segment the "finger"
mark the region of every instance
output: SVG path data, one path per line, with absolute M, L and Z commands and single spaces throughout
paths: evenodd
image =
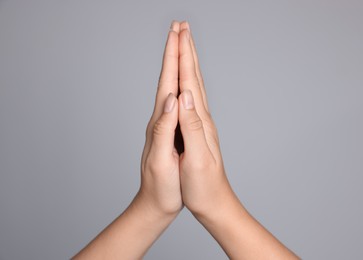
M 206 155 L 211 155 L 206 139 L 203 127 L 203 123 L 196 110 L 192 92 L 189 90 L 184 90 L 179 97 L 179 119 L 181 131 L 183 137 L 185 153 L 189 156 L 192 156 L 194 160 L 199 161 L 204 159 Z
M 153 113 L 154 121 L 159 118 L 162 113 L 165 100 L 170 92 L 176 96 L 178 93 L 178 46 L 179 38 L 178 40 L 179 22 L 173 21 L 171 28 L 168 34 L 168 38 L 166 44 L 164 52 L 163 59 L 162 67 L 159 79 L 158 88 L 156 96 L 154 111 Z
M 153 136 L 150 150 L 149 155 L 153 154 L 157 160 L 159 158 L 162 159 L 169 158 L 175 152 L 174 143 L 175 130 L 178 122 L 178 111 L 177 100 L 174 94 L 170 93 L 167 98 L 163 107 L 163 111 L 161 116 L 156 122 L 153 127 Z
M 195 102 L 195 107 L 198 113 L 203 119 L 207 117 L 207 112 L 204 105 L 202 94 L 199 83 L 196 73 L 193 55 L 190 42 L 190 32 L 186 29 L 180 32 L 179 37 L 179 83 L 181 92 L 185 90 L 190 89 L 192 92 Z
M 159 78 L 159 83 L 161 83 L 165 81 L 174 81 L 175 79 L 175 66 L 170 67 L 169 64 L 174 64 L 175 62 L 175 56 L 178 57 L 177 47 L 176 41 L 172 38 L 176 38 L 174 36 L 170 36 L 170 34 L 175 34 L 178 36 L 180 29 L 180 23 L 174 20 L 171 24 L 168 36 L 163 55 L 163 62 L 162 67 Z M 171 58 L 167 56 L 171 56 L 172 59 L 168 59 Z
M 158 85 L 153 113 L 147 127 L 146 134 L 146 138 L 144 150 L 142 158 L 142 165 L 145 160 L 145 155 L 149 153 L 150 148 L 152 139 L 152 130 L 156 121 L 160 117 L 163 112 L 163 106 L 167 97 L 169 93 L 173 93 L 176 96 L 178 92 L 178 45 L 179 39 L 178 35 L 179 31 L 179 22 L 173 21 L 171 25 L 164 51 L 163 58 L 163 62 Z
M 198 80 L 203 99 L 204 105 L 206 110 L 209 111 L 208 102 L 205 87 L 204 82 L 201 71 L 198 57 L 195 45 L 194 40 L 190 27 L 189 23 L 185 21 L 180 24 L 180 30 L 187 29 L 189 30 L 190 34 L 190 40 L 193 56 L 194 61 L 195 65 L 196 73 Z

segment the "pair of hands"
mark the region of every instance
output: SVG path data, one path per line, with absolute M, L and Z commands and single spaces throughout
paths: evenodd
M 164 54 L 162 69 L 159 81 L 154 111 L 148 125 L 146 133 L 146 141 L 141 161 L 141 186 L 134 202 L 143 203 L 150 209 L 161 215 L 176 215 L 184 205 L 196 216 L 203 216 L 218 209 L 222 205 L 226 195 L 232 193 L 224 171 L 223 163 L 216 129 L 208 109 L 207 99 L 201 72 L 199 66 L 197 54 L 188 23 L 174 21 L 169 32 Z M 178 122 L 179 122 L 184 146 L 184 150 L 180 155 L 174 144 Z
M 173 220 L 185 205 L 216 240 L 231 259 L 298 259 L 298 257 L 281 243 L 247 212 L 232 190 L 225 174 L 216 128 L 209 112 L 205 90 L 194 43 L 187 22 L 181 23 L 174 21 L 169 32 L 165 50 L 154 110 L 146 131 L 146 141 L 141 161 L 141 186 L 136 196 L 127 209 L 90 242 L 87 246 L 72 259 L 141 259 L 152 245 Z M 185 143 L 181 146 L 180 139 Z

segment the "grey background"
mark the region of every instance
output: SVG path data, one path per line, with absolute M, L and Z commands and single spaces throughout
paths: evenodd
M 363 101 L 363 1 L 225 1 L 217 3 L 210 1 L 45 1 L 0 1 L 0 259 L 65 259 L 71 257 L 123 211 L 135 194 L 139 185 L 139 167 L 146 125 L 152 110 L 163 50 L 170 21 L 186 19 L 190 22 L 199 54 L 212 113 L 219 131 L 226 169 L 233 188 L 249 211 L 285 244 L 305 259 L 362 259 L 363 206 Z M 220 247 L 186 209 L 149 251 L 145 259 L 227 259 Z

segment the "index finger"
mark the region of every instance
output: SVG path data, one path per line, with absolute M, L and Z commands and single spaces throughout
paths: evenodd
M 190 33 L 190 37 L 191 47 L 193 55 L 195 66 L 196 73 L 198 80 L 199 84 L 203 99 L 204 105 L 206 110 L 209 111 L 207 96 L 202 75 L 199 62 L 198 56 L 195 45 L 194 39 L 190 29 L 190 26 L 188 22 L 185 21 L 180 24 L 180 30 L 187 29 L 188 29 Z
M 148 151 L 151 145 L 152 139 L 152 129 L 154 128 L 155 122 L 159 119 L 163 112 L 164 105 L 169 93 L 173 93 L 176 97 L 178 93 L 178 57 L 179 53 L 178 49 L 179 39 L 178 32 L 179 34 L 179 22 L 173 21 L 168 34 L 168 38 L 166 44 L 163 57 L 163 62 L 158 85 L 155 102 L 154 110 L 147 127 L 146 132 L 146 137 L 145 150 Z
M 180 79 L 179 80 L 180 88 L 181 92 L 189 88 L 192 92 L 195 100 L 195 105 L 197 112 L 201 117 L 203 119 L 207 118 L 208 113 L 204 104 L 203 98 L 199 81 L 197 76 L 193 54 L 190 39 L 190 33 L 188 29 L 184 29 L 180 31 L 179 50 L 180 55 L 179 60 L 179 75 Z
M 169 32 L 164 52 L 163 59 L 162 67 L 160 75 L 159 80 L 156 97 L 154 110 L 153 114 L 152 119 L 157 120 L 162 113 L 165 101 L 169 93 L 173 93 L 176 97 L 178 93 L 178 49 L 179 35 L 178 37 L 179 29 L 179 22 L 173 21 Z

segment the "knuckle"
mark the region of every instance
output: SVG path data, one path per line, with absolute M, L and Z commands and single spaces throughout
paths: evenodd
M 182 86 L 190 86 L 194 88 L 198 88 L 200 87 L 199 82 L 197 78 L 197 77 L 194 72 L 187 75 L 184 75 L 184 78 L 180 80 L 179 84 Z
M 209 150 L 205 148 L 205 150 L 200 152 L 196 155 L 192 155 L 190 154 L 186 155 L 184 162 L 186 163 L 182 164 L 182 169 L 187 172 L 206 173 L 208 173 L 213 170 L 216 166 L 216 162 L 213 156 Z
M 168 59 L 172 59 L 177 60 L 178 58 L 178 53 L 174 51 L 168 51 L 164 53 L 164 60 Z
M 163 179 L 169 175 L 165 175 L 165 174 L 173 171 L 176 166 L 172 163 L 173 162 L 168 160 L 166 161 L 162 159 L 164 158 L 157 158 L 159 157 L 151 154 L 146 158 L 145 164 L 144 171 L 150 174 L 154 177 L 158 179 Z
M 180 49 L 179 59 L 188 59 L 190 56 L 190 54 L 183 49 Z
M 198 131 L 202 129 L 203 129 L 203 124 L 202 120 L 198 117 L 188 122 L 187 126 L 188 130 L 193 131 Z
M 157 174 L 161 172 L 164 172 L 165 171 L 164 167 L 165 168 L 163 164 L 160 163 L 156 160 L 151 161 L 153 162 L 149 162 L 148 167 L 149 171 L 153 174 Z
M 156 136 L 164 135 L 168 130 L 168 127 L 163 121 L 159 120 L 157 121 L 156 121 L 153 127 L 153 135 Z
M 178 78 L 172 75 L 165 75 L 165 73 L 162 73 L 159 78 L 159 80 L 157 88 L 158 91 L 164 87 L 166 85 L 168 86 L 173 85 L 177 85 L 178 83 Z
M 149 156 L 146 158 L 145 167 L 145 171 L 149 172 L 153 174 L 160 172 L 162 172 L 164 167 L 162 163 L 160 163 L 160 161 L 155 159 L 154 156 Z

